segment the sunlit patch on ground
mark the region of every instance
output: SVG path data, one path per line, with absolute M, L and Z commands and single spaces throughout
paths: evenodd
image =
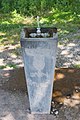
M 0 36 L 3 36 L 7 33 L 2 32 L 0 32 Z
M 35 22 L 33 18 L 34 17 L 25 17 L 23 21 L 21 22 L 24 24 L 28 24 L 29 25 L 34 23 L 32 22 Z
M 11 113 L 6 113 L 8 114 L 2 117 L 1 116 L 1 120 L 16 120 Z
M 49 115 L 49 116 L 44 115 L 38 116 L 40 115 L 34 115 L 30 114 L 30 111 L 25 110 L 30 107 L 29 106 L 28 100 L 25 96 L 27 91 L 26 86 L 26 82 L 25 78 L 24 71 L 23 67 L 19 68 L 13 69 L 5 69 L 1 71 L 0 72 L 0 90 L 1 88 L 0 97 L 1 98 L 0 100 L 1 104 L 0 105 L 0 115 L 1 120 L 5 120 L 9 119 L 12 120 L 16 120 L 18 116 L 21 116 L 21 120 L 24 117 L 29 120 L 34 120 L 36 116 L 36 120 L 40 117 L 40 120 L 45 119 L 43 120 L 47 120 L 47 116 L 50 120 L 52 119 L 56 120 L 56 115 L 59 119 L 63 120 L 71 117 L 74 120 L 78 120 L 76 119 L 80 117 L 79 116 L 80 96 L 80 69 L 64 68 L 57 68 L 55 71 L 55 78 L 53 86 L 54 86 L 52 100 L 52 107 L 50 108 L 54 108 L 51 110 L 54 110 L 53 115 Z M 3 100 L 3 104 L 1 101 L 1 100 Z M 72 115 L 74 114 L 75 116 Z M 4 109 L 3 107 L 4 105 Z M 6 99 L 3 99 L 4 98 Z M 66 118 L 65 117 L 66 115 Z
M 79 74 L 80 70 L 80 69 L 65 68 L 59 69 L 57 67 L 55 74 L 54 88 L 53 95 L 53 100 L 58 101 L 56 102 L 62 103 L 67 106 L 75 107 L 76 105 L 80 104 L 80 72 Z

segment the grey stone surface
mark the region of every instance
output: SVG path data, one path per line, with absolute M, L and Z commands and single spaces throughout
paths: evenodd
M 36 114 L 34 113 L 40 114 L 44 114 L 42 113 L 49 114 L 50 112 L 51 105 L 52 93 L 53 85 L 54 71 L 56 59 L 57 42 L 57 39 L 49 38 L 24 38 L 26 39 L 21 39 L 21 42 L 23 54 L 24 63 L 25 73 L 28 90 L 28 92 L 30 104 L 31 113 Z

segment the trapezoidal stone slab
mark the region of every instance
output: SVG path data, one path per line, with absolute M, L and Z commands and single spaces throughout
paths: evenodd
M 21 41 L 22 51 L 24 63 L 24 66 L 26 79 L 28 91 L 29 100 L 30 104 L 31 113 L 36 114 L 50 114 L 51 103 L 52 95 L 53 83 L 54 77 L 54 73 L 56 58 L 57 42 L 57 38 L 49 37 L 51 38 L 22 38 Z

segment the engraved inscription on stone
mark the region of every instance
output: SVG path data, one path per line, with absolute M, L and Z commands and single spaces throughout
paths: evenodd
M 30 104 L 30 108 L 32 113 L 41 113 L 39 114 L 45 113 L 49 113 L 50 111 L 51 100 L 52 94 L 53 81 L 54 69 L 55 64 L 56 48 L 56 43 L 55 39 L 54 41 L 41 41 L 36 39 L 36 41 L 35 41 L 31 39 L 30 39 L 31 41 L 27 40 L 29 41 L 23 42 L 26 43 L 23 48 L 25 64 L 25 72 L 27 84 L 29 97 Z
M 52 56 L 53 52 L 49 49 L 42 49 L 38 47 L 39 48 L 33 49 L 31 49 L 25 48 L 25 51 L 28 56 L 32 56 L 33 58 L 33 67 L 38 71 L 34 73 L 29 74 L 33 77 L 37 77 L 36 76 L 39 78 L 47 75 L 43 73 L 42 70 L 44 69 L 45 65 L 45 57 L 49 57 Z M 46 55 L 46 53 L 47 53 L 47 54 Z

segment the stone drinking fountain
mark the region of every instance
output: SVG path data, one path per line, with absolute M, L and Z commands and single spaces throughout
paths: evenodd
M 53 27 L 40 28 L 39 22 L 39 18 L 37 15 L 37 21 L 38 27 L 36 28 L 28 28 L 26 27 L 22 29 L 20 43 L 21 41 L 22 56 L 23 54 L 24 67 L 25 71 L 26 81 L 28 92 L 29 101 L 30 105 L 30 109 L 32 114 L 50 114 L 51 104 L 52 96 L 53 84 L 54 78 L 54 74 L 56 58 L 56 54 L 58 38 L 57 33 L 57 28 Z

